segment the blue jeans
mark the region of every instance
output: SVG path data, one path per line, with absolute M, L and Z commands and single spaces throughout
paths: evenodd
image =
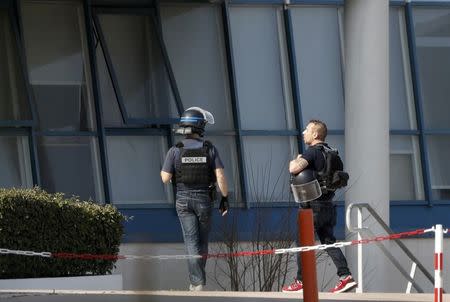
M 195 191 L 178 191 L 176 197 L 176 209 L 180 222 L 183 234 L 186 252 L 189 255 L 206 255 L 208 252 L 208 237 L 211 226 L 211 218 L 213 203 L 207 190 L 197 190 Z M 205 270 L 206 262 L 206 258 L 196 258 L 194 259 L 188 259 L 188 264 L 190 283 L 195 286 L 200 285 L 206 285 L 206 279 Z
M 311 207 L 313 211 L 314 228 L 319 239 L 322 244 L 332 244 L 336 242 L 336 239 L 334 235 L 334 227 L 336 224 L 336 206 L 330 201 L 311 201 Z M 328 248 L 326 250 L 336 267 L 338 276 L 345 276 L 350 274 L 345 256 L 343 254 L 340 248 Z M 301 253 L 297 253 L 297 264 L 298 262 L 297 280 L 302 280 L 301 263 Z

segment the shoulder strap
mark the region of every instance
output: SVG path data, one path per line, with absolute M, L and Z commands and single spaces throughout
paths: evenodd
M 203 143 L 203 147 L 207 149 L 206 150 L 211 157 L 215 156 L 214 155 L 213 153 L 214 153 L 213 145 L 210 141 L 206 140 Z
M 338 155 L 339 153 L 337 149 L 330 146 L 326 143 L 320 143 L 315 145 L 314 146 L 314 147 L 318 146 L 316 147 L 322 151 L 322 152 L 326 152 L 333 151 L 337 153 Z
M 315 144 L 313 147 L 320 150 L 324 150 L 325 149 L 325 145 L 321 143 L 317 143 L 319 144 Z
M 322 169 L 323 170 L 318 171 L 318 175 L 321 176 L 325 174 L 327 170 L 327 150 L 330 150 L 330 147 L 325 143 L 319 143 L 313 146 L 313 147 L 320 151 L 321 151 L 324 161 L 324 165 Z
M 203 142 L 203 146 L 210 148 L 212 148 L 212 146 L 213 146 L 211 142 L 207 140 L 206 140 Z
M 326 150 L 333 150 L 335 149 L 327 144 L 328 143 L 322 142 L 323 143 L 319 143 L 313 146 L 316 146 L 321 149 Z

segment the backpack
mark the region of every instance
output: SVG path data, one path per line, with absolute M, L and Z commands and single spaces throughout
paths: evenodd
M 349 177 L 349 174 L 343 170 L 343 163 L 340 157 L 337 149 L 332 148 L 325 144 L 319 144 L 315 146 L 317 146 L 324 156 L 325 162 L 324 168 L 320 171 L 318 171 L 318 178 L 321 185 L 322 189 L 329 192 L 333 192 L 337 189 L 347 186 Z

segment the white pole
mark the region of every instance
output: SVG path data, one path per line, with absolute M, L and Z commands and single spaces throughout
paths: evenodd
M 359 243 L 357 248 L 358 260 L 357 258 L 358 276 L 358 284 L 356 289 L 356 293 L 363 293 L 363 259 L 362 251 L 363 247 L 361 243 Z M 361 230 L 362 228 L 362 224 L 363 220 L 362 215 L 362 209 L 358 206 L 357 219 L 358 229 Z M 357 235 L 357 239 L 360 241 L 362 238 L 360 230 Z
M 415 261 L 414 263 L 413 261 L 411 269 L 410 274 L 411 279 L 414 279 L 416 269 L 417 265 Z M 408 281 L 406 292 L 408 294 L 410 294 L 411 293 L 412 283 L 411 281 Z
M 442 279 L 443 259 L 443 230 L 442 225 L 438 224 L 435 228 L 435 253 L 434 257 L 435 271 L 435 279 L 434 298 L 434 302 L 443 302 L 443 289 L 442 287 L 443 283 Z

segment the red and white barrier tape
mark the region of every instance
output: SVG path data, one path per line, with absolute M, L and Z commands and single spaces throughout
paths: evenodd
M 51 258 L 98 260 L 179 260 L 199 258 L 223 258 L 249 256 L 277 254 L 297 253 L 318 250 L 325 250 L 329 248 L 339 248 L 352 245 L 363 244 L 388 240 L 398 239 L 422 234 L 430 232 L 435 232 L 435 227 L 428 229 L 419 229 L 417 230 L 376 237 L 368 239 L 355 240 L 344 242 L 337 242 L 333 244 L 324 244 L 312 246 L 307 246 L 282 249 L 261 250 L 255 251 L 246 251 L 231 253 L 220 253 L 204 255 L 132 255 L 88 254 L 40 252 L 5 249 L 0 249 L 0 254 L 8 254 L 30 256 L 37 256 Z M 446 234 L 449 230 L 446 229 L 441 231 Z M 441 258 L 442 256 L 442 249 L 441 251 Z

